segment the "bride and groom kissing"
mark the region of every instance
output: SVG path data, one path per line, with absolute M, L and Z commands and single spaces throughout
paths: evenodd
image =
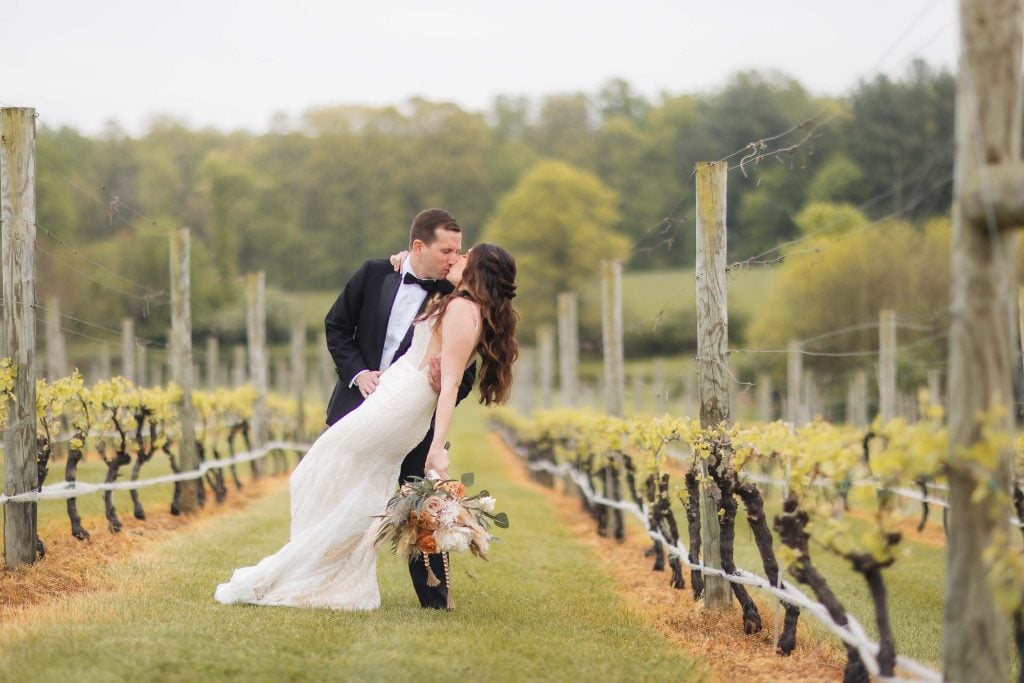
M 379 608 L 380 596 L 376 575 L 376 516 L 380 515 L 401 481 L 432 471 L 447 479 L 449 464 L 447 440 L 456 404 L 468 395 L 478 377 L 481 404 L 499 404 L 508 400 L 517 348 L 514 334 L 518 318 L 514 307 L 516 266 L 511 254 L 495 244 L 479 244 L 462 254 L 462 228 L 446 210 L 430 209 L 420 212 L 411 224 L 409 253 L 402 258 L 369 260 L 352 276 L 325 318 L 327 343 L 339 377 L 328 406 L 327 428 L 297 465 L 290 478 L 290 536 L 283 548 L 253 566 L 236 569 L 229 582 L 217 586 L 214 599 L 224 603 L 362 610 Z M 410 560 L 409 571 L 421 607 L 446 609 L 450 604 L 447 557 L 435 552 Z M 436 587 L 428 584 L 429 575 L 445 577 Z

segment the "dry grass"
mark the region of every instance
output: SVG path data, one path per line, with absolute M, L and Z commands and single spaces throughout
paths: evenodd
M 590 548 L 596 560 L 607 574 L 614 578 L 624 599 L 646 622 L 666 635 L 688 654 L 702 661 L 711 670 L 712 680 L 783 682 L 841 680 L 846 653 L 838 647 L 809 633 L 802 620 L 798 630 L 798 647 L 788 658 L 774 654 L 773 639 L 776 603 L 754 594 L 765 628 L 758 634 L 747 636 L 743 634 L 738 605 L 724 613 L 710 612 L 694 601 L 690 589 L 674 590 L 668 587 L 670 573 L 651 571 L 652 561 L 642 555 L 650 545 L 639 525 L 631 525 L 624 544 L 595 534 L 594 521 L 582 510 L 577 499 L 535 483 L 526 474 L 519 460 L 496 435 L 491 434 L 492 447 L 503 454 L 507 477 L 544 495 L 562 522 L 577 540 Z

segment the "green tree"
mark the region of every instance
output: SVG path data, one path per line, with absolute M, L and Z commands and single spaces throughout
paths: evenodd
M 860 167 L 846 156 L 838 153 L 822 166 L 815 175 L 807 192 L 807 200 L 814 201 L 834 202 L 839 201 L 859 202 L 865 198 L 864 193 L 865 179 L 864 174 Z
M 538 324 L 555 320 L 557 294 L 563 291 L 577 291 L 598 285 L 601 259 L 624 258 L 629 250 L 629 240 L 613 231 L 620 218 L 616 193 L 591 174 L 561 162 L 545 161 L 532 168 L 511 192 L 502 198 L 492 219 L 485 228 L 483 240 L 496 243 L 508 249 L 517 260 L 518 308 L 525 313 L 523 327 L 530 331 Z
M 846 234 L 867 226 L 868 220 L 862 212 L 850 204 L 837 204 L 825 202 L 812 202 L 807 205 L 794 217 L 794 221 L 804 236 L 836 236 Z
M 625 118 L 637 123 L 644 119 L 650 107 L 646 99 L 634 92 L 629 82 L 621 78 L 614 78 L 605 83 L 599 92 L 597 98 L 597 103 L 602 120 L 607 120 L 613 118 Z
M 908 382 L 923 382 L 923 363 L 942 359 L 946 343 L 937 337 L 945 322 L 941 314 L 948 309 L 950 265 L 950 220 L 934 218 L 921 228 L 899 220 L 888 220 L 869 228 L 867 219 L 849 206 L 813 204 L 801 213 L 797 220 L 814 237 L 788 249 L 772 291 L 765 293 L 764 305 L 757 310 L 749 327 L 748 345 L 758 349 L 784 349 L 789 341 L 828 335 L 806 346 L 807 352 L 870 352 L 878 348 L 878 330 L 874 325 L 882 308 L 893 308 L 901 319 L 912 319 L 913 325 L 898 331 L 901 346 L 914 345 L 913 353 L 901 355 L 901 376 Z M 804 363 L 824 376 L 841 377 L 849 370 L 875 362 L 870 355 L 841 357 L 805 356 Z M 781 382 L 786 354 L 762 354 L 755 360 L 775 369 Z M 841 237 L 828 232 L 838 218 L 845 222 L 847 232 Z M 845 390 L 845 381 L 834 383 L 841 395 Z
M 595 151 L 593 134 L 594 128 L 594 118 L 589 98 L 583 93 L 566 95 L 554 95 L 545 97 L 541 105 L 538 122 L 529 131 L 528 139 L 537 152 L 544 157 L 559 159 L 583 169 L 594 169 Z
M 905 80 L 895 81 L 883 75 L 861 85 L 851 98 L 853 117 L 841 133 L 849 156 L 865 174 L 865 192 L 868 197 L 879 197 L 870 210 L 873 217 L 897 212 L 914 219 L 945 212 L 951 203 L 952 183 L 946 181 L 952 176 L 955 91 L 955 77 L 947 71 L 935 71 L 920 60 L 915 60 Z

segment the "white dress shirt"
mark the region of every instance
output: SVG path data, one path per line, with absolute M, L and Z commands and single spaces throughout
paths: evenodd
M 396 352 L 406 336 L 411 325 L 427 296 L 427 292 L 420 286 L 414 283 L 407 284 L 402 282 L 399 287 L 390 316 L 380 364 L 380 372 L 386 370 L 392 363 Z M 401 273 L 403 278 L 407 272 L 418 278 L 411 265 L 408 257 L 403 265 Z

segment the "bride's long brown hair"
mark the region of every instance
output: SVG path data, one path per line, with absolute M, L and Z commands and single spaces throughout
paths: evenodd
M 513 378 L 512 367 L 518 356 L 518 345 L 514 337 L 519 315 L 511 305 L 516 293 L 516 266 L 514 258 L 504 249 L 494 244 L 483 243 L 474 246 L 469 252 L 461 283 L 456 291 L 442 298 L 428 309 L 422 317 L 437 315 L 439 324 L 452 300 L 457 297 L 469 298 L 480 306 L 483 330 L 476 351 L 482 356 L 479 374 L 480 402 L 485 405 L 502 404 L 508 400 Z

